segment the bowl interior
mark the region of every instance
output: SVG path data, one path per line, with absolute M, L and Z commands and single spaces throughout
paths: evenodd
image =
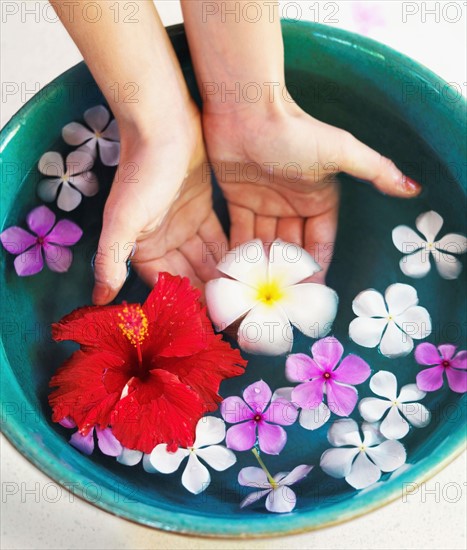
M 75 493 L 112 512 L 152 526 L 197 534 L 226 535 L 283 533 L 321 526 L 363 513 L 399 495 L 405 483 L 417 481 L 451 458 L 460 449 L 466 401 L 446 388 L 428 395 L 424 402 L 434 413 L 429 427 L 413 431 L 403 440 L 408 452 L 408 465 L 395 480 L 384 474 L 382 482 L 363 492 L 355 491 L 342 480 L 330 479 L 317 466 L 302 484 L 295 486 L 299 502 L 294 512 L 286 516 L 269 516 L 261 505 L 240 511 L 238 504 L 245 493 L 235 481 L 242 466 L 255 465 L 252 453 L 237 453 L 238 463 L 225 473 L 212 472 L 212 482 L 208 490 L 195 498 L 180 485 L 180 474 L 150 476 L 139 467 L 129 468 L 96 453 L 91 457 L 82 456 L 67 443 L 68 432 L 51 422 L 47 401 L 49 377 L 76 346 L 72 344 L 55 344 L 50 337 L 50 324 L 77 307 L 90 303 L 93 278 L 91 263 L 99 235 L 103 205 L 115 170 L 102 167 L 98 173 L 102 191 L 65 217 L 75 220 L 84 230 L 84 237 L 74 249 L 74 262 L 68 274 L 58 275 L 46 270 L 32 278 L 18 278 L 13 269 L 13 257 L 2 255 L 2 278 L 3 412 L 5 433 L 25 456 L 60 483 L 75 483 Z M 374 369 L 395 372 L 400 384 L 414 382 L 418 370 L 412 356 L 389 360 L 375 350 L 358 347 L 348 339 L 348 325 L 352 318 L 351 300 L 362 290 L 372 287 L 382 291 L 393 282 L 409 283 L 417 288 L 421 304 L 429 310 L 435 326 L 428 340 L 436 344 L 446 342 L 462 345 L 465 341 L 466 312 L 464 302 L 465 275 L 454 281 L 444 281 L 433 268 L 427 277 L 416 281 L 403 276 L 398 266 L 400 255 L 391 242 L 391 229 L 402 223 L 413 227 L 416 215 L 433 208 L 445 218 L 444 232 L 465 232 L 465 169 L 463 165 L 463 103 L 453 103 L 422 92 L 443 84 L 438 78 L 406 58 L 374 42 L 343 31 L 305 23 L 285 23 L 284 30 L 288 87 L 295 98 L 312 116 L 345 129 L 395 161 L 402 170 L 425 186 L 419 199 L 406 201 L 383 196 L 364 183 L 342 175 L 342 202 L 335 253 L 327 284 L 338 292 L 341 301 L 333 333 L 344 343 L 346 353 L 359 353 Z M 2 228 L 23 223 L 26 213 L 39 203 L 35 192 L 40 175 L 36 168 L 38 159 L 45 151 L 56 150 L 65 154 L 70 150 L 61 138 L 61 128 L 70 121 L 81 120 L 85 109 L 105 101 L 84 64 L 80 64 L 61 76 L 17 114 L 2 132 L 3 174 Z M 279 457 L 266 456 L 271 472 L 284 471 L 303 463 L 318 465 L 321 453 L 329 446 L 325 440 L 329 423 L 313 433 L 296 425 L 288 429 L 288 443 Z M 263 378 L 273 388 L 289 385 L 284 377 L 284 357 L 269 359 L 251 356 L 245 376 L 224 382 L 221 391 L 224 395 L 237 395 L 251 382 Z M 180 25 L 168 30 L 193 95 L 199 99 L 183 29 Z M 117 300 L 143 301 L 148 291 L 132 273 Z M 215 206 L 226 228 L 229 218 L 217 187 L 214 192 Z M 308 350 L 312 340 L 296 334 L 294 352 Z M 360 386 L 360 396 L 370 395 L 367 383 Z

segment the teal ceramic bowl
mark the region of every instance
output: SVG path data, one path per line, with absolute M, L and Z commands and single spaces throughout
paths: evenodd
M 4 434 L 28 460 L 63 486 L 73 487 L 75 494 L 113 514 L 152 527 L 188 534 L 235 537 L 283 535 L 327 526 L 365 514 L 401 496 L 403 489 L 436 473 L 464 449 L 466 399 L 446 388 L 428 395 L 424 402 L 434 413 L 430 426 L 412 432 L 403 440 L 408 452 L 408 466 L 390 479 L 386 473 L 378 484 L 360 493 L 341 480 L 326 477 L 317 465 L 305 481 L 296 487 L 299 501 L 294 512 L 284 515 L 270 515 L 260 506 L 239 510 L 240 493 L 236 480 L 241 467 L 254 464 L 252 453 L 238 453 L 239 462 L 225 473 L 214 473 L 210 489 L 195 498 L 180 485 L 180 474 L 149 476 L 140 467 L 128 468 L 105 456 L 86 457 L 67 444 L 67 431 L 51 422 L 47 399 L 49 378 L 74 347 L 53 343 L 49 334 L 49 324 L 75 308 L 90 303 L 93 277 L 91 263 L 100 229 L 102 207 L 114 172 L 107 168 L 98 173 L 104 189 L 95 199 L 87 200 L 70 216 L 83 227 L 85 236 L 74 250 L 74 262 L 68 274 L 58 275 L 46 270 L 32 278 L 18 278 L 13 269 L 13 257 L 2 253 L 1 275 L 2 331 L 2 413 Z M 413 382 L 418 370 L 411 356 L 393 360 L 351 343 L 347 335 L 352 299 L 363 289 L 373 287 L 381 291 L 394 281 L 415 284 L 422 304 L 431 312 L 435 328 L 428 340 L 437 343 L 448 341 L 465 347 L 465 276 L 455 281 L 443 281 L 433 269 L 426 278 L 416 281 L 404 277 L 398 266 L 400 255 L 391 242 L 391 229 L 402 222 L 412 226 L 418 213 L 435 208 L 445 219 L 444 231 L 465 232 L 464 101 L 450 94 L 446 83 L 415 62 L 373 41 L 337 29 L 298 22 L 283 24 L 288 84 L 301 106 L 319 119 L 344 128 L 397 163 L 410 176 L 424 184 L 424 192 L 417 200 L 405 201 L 382 196 L 366 185 L 343 176 L 343 194 L 335 256 L 327 283 L 339 293 L 340 305 L 334 331 L 349 352 L 361 354 L 375 370 L 393 370 L 401 383 Z M 81 63 L 58 78 L 13 117 L 1 134 L 2 166 L 2 228 L 23 223 L 26 213 L 39 203 L 35 189 L 40 176 L 36 168 L 38 159 L 46 150 L 68 151 L 60 136 L 64 124 L 81 118 L 85 109 L 104 101 L 86 66 Z M 302 463 L 318 465 L 320 455 L 326 447 L 327 425 L 313 433 L 296 426 L 288 428 L 289 441 L 279 457 L 267 457 L 271 472 L 284 471 Z M 274 388 L 285 386 L 283 357 L 267 361 L 252 357 L 245 375 L 222 385 L 222 394 L 238 394 L 247 385 L 262 377 Z M 198 95 L 182 25 L 168 29 L 193 95 Z M 148 291 L 131 275 L 118 300 L 143 300 Z M 305 351 L 312 341 L 297 337 L 293 351 Z M 216 190 L 216 208 L 227 226 L 224 204 Z M 368 395 L 367 382 L 359 394 Z

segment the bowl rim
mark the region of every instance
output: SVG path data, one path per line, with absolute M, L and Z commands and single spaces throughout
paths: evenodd
M 437 448 L 424 459 L 412 465 L 410 472 L 410 482 L 404 473 L 395 479 L 388 480 L 369 493 L 357 503 L 353 500 L 350 508 L 346 499 L 336 503 L 327 508 L 312 508 L 282 515 L 256 516 L 239 514 L 238 518 L 226 518 L 178 512 L 141 503 L 115 502 L 114 493 L 103 483 L 99 502 L 94 502 L 75 493 L 75 496 L 118 517 L 146 526 L 179 534 L 215 538 L 252 538 L 282 536 L 302 533 L 342 523 L 369 513 L 417 489 L 419 485 L 436 474 L 459 456 L 466 447 L 464 426 L 458 425 Z M 26 422 L 22 418 L 2 414 L 2 431 L 11 444 L 31 463 L 62 487 L 88 479 L 64 467 L 51 452 L 46 457 L 30 440 Z M 282 21 L 285 32 L 320 33 L 327 37 L 344 40 L 389 57 L 396 62 L 400 62 L 407 68 L 414 69 L 428 81 L 445 86 L 446 82 L 428 69 L 406 56 L 371 39 L 344 30 L 304 21 Z M 15 114 L 0 132 L 0 153 L 17 131 L 18 119 L 24 119 L 34 108 L 34 96 Z M 14 400 L 22 404 L 26 399 L 16 378 L 11 376 L 2 380 L 1 391 L 2 403 Z M 184 38 L 184 28 L 183 23 L 166 28 L 172 40 Z M 49 89 L 66 74 L 71 73 L 85 62 L 81 62 L 60 75 L 45 87 L 43 91 Z M 0 345 L 1 365 L 9 366 L 4 346 L 1 340 Z M 407 487 L 401 491 L 404 478 L 407 478 Z

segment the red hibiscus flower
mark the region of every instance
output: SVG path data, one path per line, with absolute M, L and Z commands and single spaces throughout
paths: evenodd
M 148 453 L 159 443 L 167 443 L 172 451 L 179 446 L 186 448 L 193 444 L 196 424 L 201 416 L 216 409 L 221 398 L 218 394 L 219 386 L 223 379 L 242 374 L 246 364 L 238 350 L 233 349 L 214 332 L 204 309 L 199 302 L 199 292 L 190 286 L 188 279 L 162 273 L 144 304 L 124 304 L 116 306 L 88 307 L 77 309 L 52 326 L 52 334 L 55 341 L 74 340 L 81 346 L 60 368 L 50 381 L 50 387 L 56 388 L 49 397 L 55 423 L 69 416 L 76 424 L 81 434 L 85 435 L 96 426 L 103 428 L 110 426 L 114 435 L 124 447 Z

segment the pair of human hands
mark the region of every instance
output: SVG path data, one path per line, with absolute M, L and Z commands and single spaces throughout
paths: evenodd
M 121 128 L 121 154 L 119 167 L 104 211 L 103 226 L 95 262 L 94 304 L 105 304 L 113 300 L 125 281 L 127 259 L 132 249 L 131 263 L 142 279 L 151 286 L 156 282 L 158 273 L 164 271 L 189 277 L 193 284 L 201 288 L 206 281 L 216 276 L 216 264 L 228 249 L 256 237 L 268 242 L 278 238 L 301 245 L 314 256 L 323 269 L 315 280 L 323 282 L 331 257 L 329 253 L 335 240 L 339 202 L 339 189 L 335 174 L 341 171 L 370 182 L 384 194 L 409 198 L 420 193 L 420 185 L 403 175 L 391 161 L 360 142 L 347 132 L 314 119 L 293 103 L 287 109 L 273 114 L 251 107 L 227 114 L 204 111 L 202 116 L 192 104 L 188 127 L 174 128 L 172 135 L 157 135 L 148 139 L 128 134 Z M 229 241 L 225 235 L 212 207 L 211 166 L 228 203 L 231 225 Z

